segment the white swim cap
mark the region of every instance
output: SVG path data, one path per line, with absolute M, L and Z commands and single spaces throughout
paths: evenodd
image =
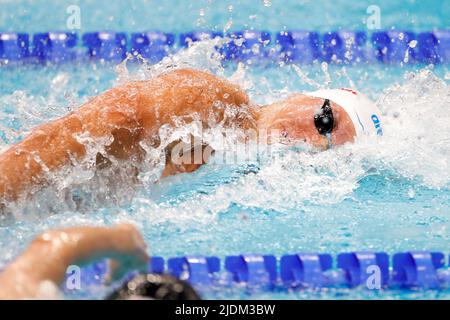
M 319 98 L 328 99 L 342 107 L 350 117 L 354 125 L 357 136 L 364 135 L 383 135 L 383 132 L 381 122 L 381 113 L 375 104 L 364 95 L 352 89 L 340 88 L 342 89 L 324 89 L 307 93 L 308 95 Z

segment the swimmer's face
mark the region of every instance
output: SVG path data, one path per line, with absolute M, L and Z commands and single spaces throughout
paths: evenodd
M 273 104 L 267 107 L 267 111 L 264 114 L 267 128 L 269 133 L 278 132 L 283 143 L 294 144 L 297 142 L 305 142 L 316 147 L 326 149 L 328 146 L 328 140 L 325 136 L 320 135 L 314 123 L 314 116 L 321 108 L 324 102 L 324 99 L 317 98 L 296 94 L 282 101 Z M 331 105 L 334 118 L 334 127 L 332 133 L 332 145 L 341 145 L 348 142 L 353 142 L 356 136 L 356 132 L 353 124 L 347 112 L 340 106 L 332 102 Z

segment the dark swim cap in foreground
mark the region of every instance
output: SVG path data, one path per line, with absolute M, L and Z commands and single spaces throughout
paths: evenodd
M 111 295 L 106 298 L 106 300 L 126 300 L 136 298 L 159 300 L 199 300 L 201 299 L 194 289 L 186 282 L 169 275 L 155 274 L 141 274 L 128 281 L 120 288 L 114 291 Z

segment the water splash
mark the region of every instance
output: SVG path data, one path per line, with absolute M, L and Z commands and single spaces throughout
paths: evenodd
M 410 178 L 419 177 L 426 184 L 432 187 L 439 188 L 448 187 L 450 182 L 450 146 L 449 142 L 450 130 L 448 124 L 450 117 L 447 111 L 450 100 L 450 86 L 427 69 L 415 73 L 407 73 L 405 77 L 405 83 L 388 88 L 378 101 L 378 105 L 385 112 L 386 130 L 386 137 L 380 141 L 380 145 L 377 152 L 385 165 L 391 167 L 406 177 Z
M 104 170 L 95 170 L 92 164 L 96 153 L 104 153 L 103 146 L 110 142 L 110 137 L 101 143 L 89 144 L 88 157 L 76 167 L 65 168 L 52 174 L 53 184 L 38 192 L 31 198 L 9 207 L 16 222 L 5 227 L 0 226 L 1 265 L 12 259 L 33 236 L 49 228 L 79 225 L 108 225 L 130 221 L 138 226 L 151 246 L 152 254 L 170 256 L 194 253 L 221 255 L 239 253 L 243 251 L 275 254 L 279 255 L 300 250 L 334 253 L 351 250 L 385 250 L 389 252 L 414 249 L 445 249 L 449 241 L 448 192 L 450 185 L 449 115 L 446 111 L 450 101 L 450 87 L 432 68 L 407 73 L 402 80 L 381 90 L 374 90 L 381 78 L 372 81 L 370 70 L 354 74 L 353 69 L 316 66 L 310 68 L 280 67 L 273 71 L 255 71 L 242 64 L 233 68 L 223 68 L 219 57 L 212 55 L 217 39 L 197 43 L 155 66 L 144 64 L 132 67 L 129 60 L 117 68 L 114 83 L 121 83 L 135 79 L 148 79 L 175 68 L 192 67 L 227 76 L 247 90 L 253 101 L 272 101 L 300 90 L 290 82 L 299 80 L 309 86 L 341 87 L 342 83 L 361 85 L 375 98 L 383 114 L 384 136 L 374 139 L 361 138 L 355 143 L 319 152 L 300 144 L 291 148 L 272 144 L 270 153 L 264 147 L 250 146 L 251 159 L 232 165 L 221 166 L 211 163 L 192 174 L 184 174 L 162 180 L 158 179 L 164 166 L 163 147 L 174 139 L 184 139 L 200 130 L 195 123 L 174 128 L 161 127 L 162 145 L 157 148 L 142 144 L 148 155 L 140 166 L 134 162 L 116 163 Z M 69 90 L 68 72 L 51 77 L 49 95 L 55 97 L 49 108 L 47 95 L 33 95 L 22 90 L 0 98 L 1 130 L 8 139 L 2 145 L 3 149 L 20 139 L 36 125 L 66 113 L 68 108 L 56 107 Z M 216 151 L 216 158 L 237 145 L 239 131 L 225 130 L 220 124 L 203 135 Z M 387 71 L 377 69 L 376 76 L 387 77 Z
M 444 111 L 450 100 L 449 86 L 429 69 L 406 74 L 403 84 L 397 84 L 378 94 L 378 104 L 384 115 L 384 137 L 380 139 L 361 139 L 356 143 L 320 153 L 301 152 L 284 149 L 277 157 L 263 160 L 259 165 L 261 170 L 255 174 L 240 176 L 231 186 L 218 184 L 206 195 L 201 195 L 193 200 L 181 203 L 183 208 L 170 208 L 169 211 L 189 210 L 195 207 L 203 213 L 220 213 L 232 204 L 253 206 L 280 211 L 287 211 L 301 207 L 308 203 L 322 204 L 339 203 L 350 197 L 359 186 L 360 181 L 376 172 L 391 171 L 407 179 L 421 181 L 424 185 L 434 188 L 448 188 L 450 181 L 450 151 L 448 140 L 450 133 L 447 125 L 450 116 Z M 143 165 L 115 163 L 110 169 L 100 172 L 94 171 L 95 156 L 99 153 L 105 153 L 104 146 L 108 144 L 108 138 L 102 143 L 92 143 L 85 161 L 76 168 L 64 168 L 58 173 L 49 173 L 49 179 L 54 182 L 52 186 L 39 193 L 34 201 L 25 198 L 20 204 L 11 205 L 10 209 L 20 220 L 37 212 L 56 212 L 75 211 L 86 212 L 93 208 L 121 206 L 133 201 L 141 188 L 151 193 L 163 167 L 163 149 L 170 141 L 197 133 L 198 127 L 181 125 L 177 128 L 161 128 L 162 142 L 160 148 L 141 145 L 148 153 Z M 30 129 L 46 120 L 61 116 L 66 111 L 56 106 L 61 97 L 67 97 L 68 73 L 59 73 L 52 79 L 49 98 L 31 96 L 20 90 L 2 98 L 2 112 L 5 116 L 1 124 L 5 143 L 0 147 L 4 149 L 13 142 L 21 139 Z M 222 76 L 229 72 L 222 66 L 221 59 L 214 48 L 224 42 L 217 38 L 194 43 L 188 48 L 166 58 L 157 65 L 151 66 L 144 61 L 138 68 L 130 69 L 127 63 L 135 57 L 130 57 L 116 68 L 116 84 L 138 79 L 149 79 L 169 70 L 184 68 L 195 68 L 209 71 Z M 276 90 L 272 88 L 270 79 L 247 72 L 249 67 L 239 63 L 236 70 L 230 74 L 229 79 L 241 85 L 253 98 L 261 96 L 268 100 L 273 96 L 279 97 L 280 93 L 289 94 L 287 89 Z M 214 137 L 222 136 L 224 128 L 219 125 L 206 134 L 209 143 L 215 146 L 219 154 L 223 150 Z M 321 87 L 320 83 L 297 66 L 293 66 L 294 73 L 310 86 Z M 327 65 L 322 64 L 321 69 L 327 86 L 333 87 L 333 79 Z M 333 72 L 347 79 L 349 83 L 356 83 L 344 68 Z M 236 143 L 236 135 L 231 135 L 224 145 L 231 146 Z M 140 172 L 135 180 L 128 178 L 136 171 Z
M 221 46 L 224 40 L 218 37 L 217 38 L 195 42 L 192 42 L 187 49 L 182 50 L 173 55 L 166 57 L 159 63 L 153 66 L 149 66 L 145 72 L 146 79 L 152 78 L 166 71 L 184 68 L 192 68 L 206 71 L 210 71 L 221 76 L 224 71 L 222 64 L 222 60 L 221 55 L 217 52 L 216 47 Z

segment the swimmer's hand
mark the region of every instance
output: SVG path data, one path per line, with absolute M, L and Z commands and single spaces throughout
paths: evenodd
M 105 253 L 110 258 L 109 265 L 109 273 L 106 281 L 113 281 L 122 279 L 126 274 L 132 271 L 142 272 L 146 272 L 148 266 L 149 258 L 146 251 L 147 247 L 142 237 L 135 227 L 131 225 L 124 225 L 116 226 L 117 237 L 115 240 L 119 242 L 115 244 L 117 251 Z
M 33 241 L 25 251 L 0 274 L 0 299 L 31 299 L 39 298 L 39 289 L 41 282 L 50 281 L 56 284 L 60 284 L 64 278 L 69 265 L 84 263 L 99 258 L 115 258 L 120 262 L 120 268 L 114 273 L 116 278 L 131 268 L 130 271 L 143 268 L 147 265 L 148 259 L 145 242 L 135 227 L 130 225 L 120 225 L 112 228 L 96 227 L 79 227 L 46 232 Z
M 81 260 L 75 262 L 76 265 L 81 266 L 91 264 L 104 258 L 108 258 L 109 271 L 105 279 L 106 282 L 118 280 L 122 279 L 126 274 L 133 271 L 146 272 L 149 260 L 149 257 L 146 252 L 147 246 L 138 230 L 133 225 L 127 224 L 122 224 L 110 229 L 109 232 L 111 233 L 110 242 L 104 242 L 107 246 L 104 251 L 100 251 L 98 252 L 92 251 L 93 255 L 88 255 L 87 258 L 82 257 Z M 106 237 L 105 239 L 99 241 L 106 241 Z

